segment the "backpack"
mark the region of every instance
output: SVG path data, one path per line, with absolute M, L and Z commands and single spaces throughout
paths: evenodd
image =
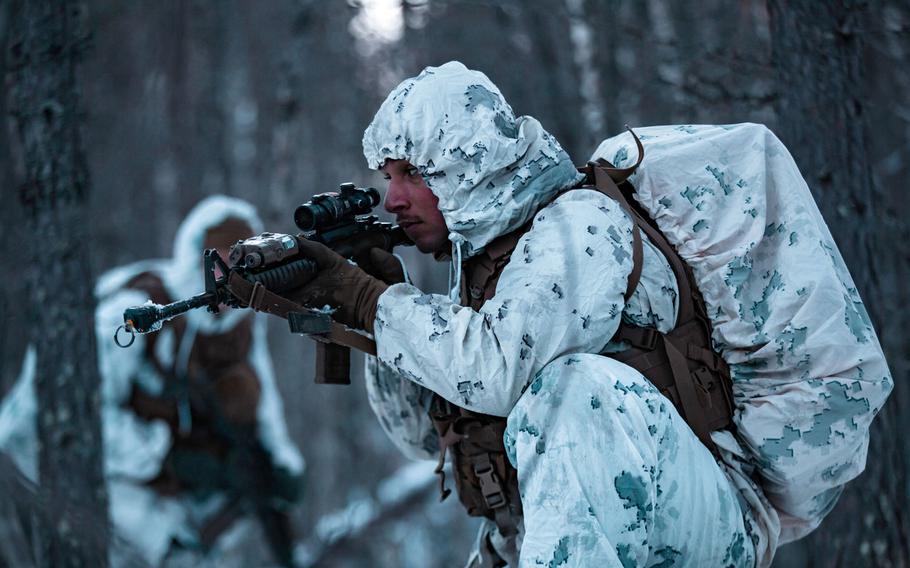
M 631 167 L 615 168 L 603 158 L 578 169 L 585 177 L 574 189 L 593 189 L 616 201 L 633 222 L 632 269 L 624 296 L 627 303 L 638 286 L 643 267 L 642 232 L 659 249 L 671 267 L 678 287 L 678 311 L 674 327 L 665 333 L 623 321 L 610 341 L 625 344 L 625 350 L 610 352 L 609 356 L 641 372 L 671 402 L 700 441 L 719 458 L 720 454 L 711 436 L 712 432 L 732 428 L 732 393 L 729 367 L 711 346 L 711 323 L 691 270 L 656 227 L 648 215 L 633 199 L 634 189 L 626 180 L 643 161 L 644 150 L 639 139 L 635 137 L 638 159 Z M 459 498 L 470 516 L 485 516 L 496 523 L 502 535 L 511 536 L 517 533 L 516 517 L 522 510 L 516 470 L 507 458 L 503 440 L 507 418 L 477 413 L 457 406 L 436 394 L 428 413 L 441 442 L 436 471 L 440 476 L 443 500 L 451 492 L 445 488 L 444 463 L 451 449 L 453 475 Z M 471 258 L 461 266 L 465 274 L 460 292 L 462 304 L 478 311 L 495 294 L 498 280 L 520 238 L 531 228 L 533 218 L 524 225 L 491 241 L 481 254 Z
M 878 340 L 856 288 L 806 184 L 786 148 L 765 126 L 754 124 L 661 126 L 636 129 L 647 157 L 628 180 L 635 189 L 633 197 L 692 270 L 712 324 L 712 345 L 730 367 L 735 408 L 733 418 L 737 440 L 756 471 L 765 495 L 781 516 L 783 542 L 809 533 L 834 504 L 844 484 L 864 470 L 869 426 L 892 388 L 892 380 Z M 637 151 L 633 137 L 625 133 L 602 142 L 591 159 L 605 159 L 620 168 L 635 163 Z

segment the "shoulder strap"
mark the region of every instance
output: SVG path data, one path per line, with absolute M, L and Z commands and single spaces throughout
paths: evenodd
M 504 267 L 510 260 L 512 254 L 519 240 L 529 229 L 533 220 L 533 216 L 526 224 L 512 232 L 498 237 L 485 247 L 483 252 L 465 261 L 462 266 L 463 274 L 461 296 L 462 304 L 479 311 L 485 301 L 493 297 L 499 277 Z
M 640 230 L 641 219 L 632 208 L 617 184 L 622 184 L 637 170 L 644 158 L 644 149 L 640 140 L 627 125 L 627 130 L 631 133 L 636 143 L 639 157 L 634 165 L 624 168 L 616 168 L 604 159 L 600 159 L 595 162 L 590 162 L 578 170 L 587 175 L 586 183 L 593 182 L 594 187 L 599 191 L 617 202 L 629 217 L 633 224 L 633 252 L 632 257 L 633 267 L 628 279 L 624 300 L 628 302 L 638 285 L 643 267 L 643 251 Z
M 613 340 L 628 341 L 634 348 L 611 356 L 643 371 L 647 368 L 649 379 L 673 401 L 686 421 L 703 443 L 714 452 L 715 447 L 710 437 L 710 432 L 731 426 L 732 396 L 729 370 L 722 358 L 712 351 L 710 339 L 711 327 L 701 295 L 694 283 L 694 274 L 659 229 L 648 213 L 634 198 L 634 188 L 625 180 L 642 161 L 642 145 L 636 136 L 640 160 L 630 168 L 616 169 L 604 159 L 589 163 L 586 169 L 594 179 L 598 189 L 617 201 L 632 218 L 635 228 L 645 232 L 651 243 L 661 251 L 673 271 L 678 287 L 678 314 L 673 330 L 665 334 L 646 328 L 639 328 L 622 322 Z M 632 274 L 640 277 L 640 266 Z
M 593 174 L 596 189 L 620 204 L 621 208 L 626 212 L 632 222 L 633 250 L 632 258 L 633 266 L 627 282 L 627 287 L 623 299 L 628 302 L 638 285 L 643 267 L 643 248 L 637 216 L 629 206 L 625 198 L 605 168 L 591 164 L 591 170 Z
M 621 207 L 633 219 L 633 261 L 635 265 L 629 279 L 629 285 L 626 292 L 626 301 L 630 297 L 640 278 L 642 267 L 642 253 L 639 229 L 643 231 L 668 261 L 675 275 L 679 291 L 679 308 L 675 327 L 694 318 L 695 312 L 691 282 L 687 266 L 657 227 L 648 214 L 633 197 L 634 189 L 626 181 L 638 168 L 644 158 L 644 148 L 639 138 L 629 129 L 635 140 L 639 154 L 636 163 L 626 168 L 616 168 L 603 158 L 588 163 L 582 171 L 593 177 L 597 189 L 620 203 Z M 621 187 L 625 188 L 628 192 L 622 192 Z
M 624 210 L 632 217 L 635 228 L 644 231 L 652 244 L 658 248 L 669 264 L 676 278 L 679 292 L 679 303 L 676 326 L 692 319 L 695 315 L 695 309 L 693 303 L 693 292 L 687 266 L 644 209 L 632 197 L 633 189 L 630 184 L 622 183 L 628 190 L 628 196 L 613 183 L 607 195 L 619 201 Z M 608 172 L 610 171 L 606 161 L 601 159 L 596 162 L 589 164 L 599 183 L 606 185 L 612 182 Z M 636 277 L 636 284 L 641 272 L 641 266 L 637 265 L 633 272 Z M 639 235 L 638 253 L 641 254 Z M 633 239 L 637 235 L 633 229 Z

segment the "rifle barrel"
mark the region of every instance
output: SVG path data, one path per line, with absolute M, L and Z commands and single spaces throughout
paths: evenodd
M 175 302 L 165 305 L 150 303 L 129 308 L 124 313 L 124 325 L 128 331 L 135 331 L 139 333 L 147 333 L 159 330 L 162 322 L 182 314 L 190 310 L 210 305 L 217 301 L 217 294 L 210 292 L 204 292 L 188 299 Z

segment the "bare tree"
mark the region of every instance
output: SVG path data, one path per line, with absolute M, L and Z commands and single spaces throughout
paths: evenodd
M 11 331 L 22 326 L 26 319 L 21 304 L 17 299 L 22 297 L 25 293 L 24 283 L 18 278 L 0 287 L 0 374 L 0 392 L 5 393 L 11 386 L 17 375 L 26 344 L 23 334 Z M 7 199 L 0 211 L 0 250 L 4 250 L 4 260 L 8 266 L 23 266 L 25 261 L 21 246 L 23 229 L 17 221 L 21 216 L 21 206 L 14 200 Z M 15 162 L 10 142 L 13 136 L 12 123 L 8 118 L 7 96 L 0 96 L 0 116 L 3 120 L 0 130 L 0 179 L 14 180 L 19 177 L 14 166 Z M 0 5 L 0 47 L 2 54 L 6 54 L 9 37 L 10 17 L 12 13 L 13 3 L 7 2 Z M 6 64 L 6 57 L 0 54 L 0 85 L 7 75 Z
M 88 40 L 82 3 L 63 0 L 26 0 L 12 20 L 9 71 L 12 75 L 12 112 L 15 117 L 27 176 L 19 194 L 27 215 L 29 266 L 27 271 L 30 338 L 37 351 L 35 391 L 38 403 L 39 476 L 42 499 L 55 516 L 39 540 L 44 550 L 41 563 L 48 566 L 106 566 L 107 553 L 106 493 L 103 481 L 99 402 L 99 379 L 95 356 L 92 285 L 88 256 L 86 201 L 89 182 L 80 133 L 80 97 L 77 80 L 77 67 Z M 79 526 L 73 526 L 73 518 L 80 518 Z M 86 524 L 95 529 L 86 533 Z
M 902 334 L 888 330 L 906 330 L 907 316 L 892 308 L 900 304 L 901 289 L 887 285 L 881 274 L 895 273 L 897 263 L 907 258 L 907 243 L 891 237 L 881 206 L 885 196 L 876 185 L 868 151 L 865 112 L 868 93 L 864 91 L 862 31 L 866 16 L 866 2 L 851 0 L 824 2 L 769 0 L 773 57 L 778 75 L 779 134 L 795 156 L 833 232 L 879 333 L 893 370 L 906 369 L 906 356 L 899 343 Z M 893 398 L 873 428 L 866 473 L 849 485 L 838 506 L 817 532 L 800 545 L 812 551 L 804 561 L 814 566 L 907 566 L 910 561 L 910 534 L 907 522 L 908 498 L 904 481 L 907 475 L 907 444 L 902 441 L 899 409 L 905 405 L 901 391 L 896 389 Z

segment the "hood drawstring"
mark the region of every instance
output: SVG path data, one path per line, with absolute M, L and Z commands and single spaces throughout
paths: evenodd
M 462 270 L 462 266 L 461 268 L 463 252 L 462 248 L 466 238 L 455 232 L 451 232 L 448 237 L 452 244 L 453 253 L 451 263 L 449 267 L 449 299 L 458 305 L 460 302 L 460 294 Z
M 408 284 L 413 284 L 404 259 L 400 254 L 394 253 L 392 255 L 397 259 L 401 267 L 403 272 L 404 282 Z

